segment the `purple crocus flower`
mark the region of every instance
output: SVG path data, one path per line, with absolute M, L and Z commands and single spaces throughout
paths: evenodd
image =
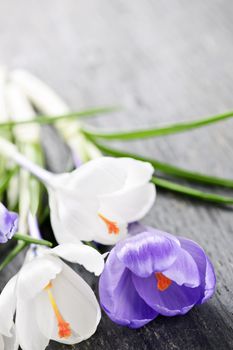
M 18 214 L 8 211 L 6 207 L 1 203 L 0 204 L 0 243 L 5 243 L 10 239 L 11 239 L 16 232 L 17 231 L 18 219 Z
M 110 318 L 116 323 L 133 328 L 139 328 L 155 318 L 160 314 L 166 316 L 171 316 L 185 314 L 195 305 L 204 303 L 213 295 L 215 288 L 216 280 L 213 267 L 209 259 L 202 248 L 196 243 L 188 239 L 181 237 L 175 237 L 168 233 L 140 225 L 134 226 L 130 228 L 134 235 L 120 242 L 114 247 L 110 253 L 104 270 L 100 278 L 99 287 L 100 300 L 102 307 Z

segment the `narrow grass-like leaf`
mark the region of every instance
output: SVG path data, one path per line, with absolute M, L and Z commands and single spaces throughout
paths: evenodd
M 130 140 L 147 138 L 163 136 L 171 134 L 179 133 L 187 131 L 205 126 L 228 119 L 233 117 L 233 111 L 224 113 L 213 116 L 192 121 L 168 124 L 163 126 L 153 127 L 144 129 L 140 129 L 118 132 L 103 132 L 93 128 L 87 128 L 83 127 L 82 130 L 85 135 L 98 138 L 110 140 L 126 140 L 124 141 Z
M 120 109 L 119 108 L 113 107 L 101 107 L 99 108 L 95 108 L 67 114 L 57 116 L 39 115 L 35 118 L 31 119 L 17 121 L 11 120 L 13 121 L 1 122 L 0 124 L 0 128 L 12 127 L 16 125 L 30 124 L 34 123 L 41 124 L 53 124 L 61 120 L 69 120 L 96 116 L 100 114 L 102 114 L 111 113 L 116 111 Z
M 193 182 L 202 183 L 208 185 L 219 186 L 233 189 L 233 179 L 227 179 L 219 177 L 207 175 L 197 172 L 190 171 L 167 163 L 162 162 L 152 158 L 146 157 L 136 154 L 129 152 L 122 151 L 117 149 L 114 149 L 93 140 L 92 140 L 99 149 L 106 154 L 116 157 L 128 157 L 148 162 L 152 164 L 156 170 L 158 170 L 166 174 L 179 178 L 190 180 Z
M 0 193 L 3 193 L 6 189 L 10 181 L 10 180 L 12 177 L 16 172 L 18 168 L 16 167 L 12 168 L 11 170 L 7 171 L 5 175 L 0 179 Z
M 233 197 L 227 197 L 215 194 L 209 193 L 194 189 L 190 187 L 181 185 L 170 181 L 155 177 L 153 177 L 151 181 L 158 187 L 171 191 L 184 195 L 201 200 L 210 202 L 215 203 L 227 205 L 232 205 L 233 203 Z
M 0 265 L 0 271 L 2 271 L 17 255 L 29 245 L 25 242 L 21 241 L 20 240 L 13 250 L 11 250 L 7 256 L 5 258 Z

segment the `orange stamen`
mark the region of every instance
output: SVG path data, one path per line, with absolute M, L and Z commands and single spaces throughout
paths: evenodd
M 58 324 L 58 334 L 60 338 L 69 338 L 71 335 L 71 331 L 70 324 L 65 321 L 62 316 L 59 310 L 55 300 L 51 289 L 52 287 L 52 283 L 50 282 L 45 288 L 48 294 L 50 302 L 57 320 Z
M 112 234 L 112 233 L 116 235 L 119 234 L 119 228 L 116 222 L 108 220 L 108 219 L 101 214 L 98 214 L 98 215 L 104 222 L 107 226 L 108 230 L 108 233 L 111 234 Z
M 171 280 L 165 276 L 160 272 L 156 272 L 158 273 L 155 273 L 155 276 L 157 280 L 157 287 L 159 290 L 160 291 L 164 291 L 171 285 L 172 281 L 173 280 Z

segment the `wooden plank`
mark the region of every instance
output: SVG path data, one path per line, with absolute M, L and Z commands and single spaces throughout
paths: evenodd
M 67 101 L 73 109 L 102 105 L 122 105 L 126 109 L 114 117 L 106 116 L 90 123 L 107 128 L 129 128 L 133 126 L 148 126 L 163 121 L 178 121 L 217 113 L 232 109 L 233 75 L 232 17 L 233 3 L 226 0 L 186 1 L 182 0 L 164 1 L 120 0 L 116 1 L 98 0 L 49 0 L 21 0 L 20 5 L 13 0 L 0 1 L 0 39 L 1 61 L 11 68 L 22 67 L 30 70 L 52 85 Z M 74 347 L 79 350 L 120 349 L 233 349 L 232 235 L 233 227 L 232 210 L 190 201 L 158 190 L 158 200 L 145 222 L 178 235 L 190 237 L 202 245 L 210 256 L 216 268 L 218 283 L 216 296 L 205 305 L 196 308 L 186 316 L 171 318 L 160 317 L 140 330 L 135 331 L 116 326 L 104 314 L 97 332 L 92 338 Z M 119 146 L 153 157 L 192 169 L 232 178 L 233 170 L 233 120 L 220 124 L 186 134 L 151 140 L 127 143 Z M 7 280 L 20 266 L 21 257 L 1 273 L 0 284 L 1 289 Z M 52 343 L 47 350 L 70 349 L 65 345 Z M 81 270 L 85 278 L 96 288 L 96 279 Z M 60 170 L 61 158 L 53 158 L 53 167 Z

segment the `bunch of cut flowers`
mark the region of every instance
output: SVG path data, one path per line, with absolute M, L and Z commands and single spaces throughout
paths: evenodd
M 76 344 L 92 336 L 95 332 L 101 319 L 101 308 L 114 323 L 132 328 L 140 328 L 160 315 L 173 316 L 185 314 L 195 306 L 207 302 L 215 292 L 216 279 L 213 265 L 203 249 L 195 242 L 187 238 L 173 235 L 158 228 L 146 226 L 140 222 L 151 209 L 155 202 L 157 189 L 163 188 L 195 199 L 226 205 L 233 205 L 233 198 L 196 189 L 191 183 L 233 188 L 233 180 L 215 177 L 188 170 L 137 154 L 126 152 L 109 146 L 110 140 L 131 140 L 157 137 L 187 131 L 232 117 L 232 112 L 197 120 L 142 129 L 122 131 L 103 131 L 85 126 L 85 118 L 113 113 L 115 108 L 93 108 L 72 113 L 67 105 L 51 88 L 27 71 L 1 69 L 0 74 L 0 237 L 1 249 L 6 244 L 7 249 L 2 250 L 0 272 L 23 250 L 25 258 L 22 267 L 8 282 L 0 294 L 0 350 L 11 350 L 44 350 L 51 340 L 66 344 Z M 43 124 L 52 124 L 68 147 L 72 158 L 72 169 L 62 174 L 49 171 L 46 165 L 42 129 Z M 99 295 L 98 299 L 86 281 L 70 267 L 69 262 L 81 265 L 88 271 L 99 277 Z M 49 216 L 55 240 L 48 241 L 43 233 L 43 223 Z M 178 179 L 184 179 L 191 185 L 181 185 Z

